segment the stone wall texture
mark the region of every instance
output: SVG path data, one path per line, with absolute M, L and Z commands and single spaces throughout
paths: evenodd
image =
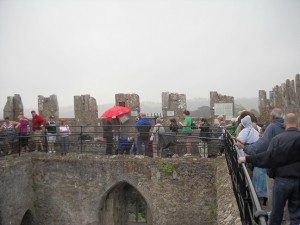
M 49 97 L 45 97 L 41 95 L 39 95 L 38 98 L 38 110 L 39 115 L 45 118 L 49 118 L 50 114 L 51 115 L 55 116 L 55 118 L 59 118 L 59 107 L 57 97 L 56 95 L 50 95 Z
M 140 108 L 140 104 L 139 95 L 133 93 L 131 94 L 117 93 L 119 94 L 115 94 L 115 105 L 118 106 L 124 106 L 130 108 L 131 111 L 128 115 L 128 120 L 121 124 L 123 124 L 122 130 L 119 129 L 120 133 L 119 135 L 121 136 L 125 136 L 126 133 L 126 135 L 129 133 L 136 132 L 134 125 L 136 121 L 135 119 L 139 114 L 141 109 Z
M 16 160 L 12 158 L 9 158 L 5 160 L 1 160 L 0 172 L 1 176 L 0 183 L 0 219 L 1 217 L 0 225 L 20 225 L 23 217 L 28 209 L 33 209 L 35 202 L 35 197 L 33 183 L 33 165 L 29 158 L 20 158 Z
M 221 184 L 230 186 L 230 179 L 226 179 L 227 170 L 222 167 L 216 175 L 218 165 L 224 166 L 225 162 L 221 163 L 211 159 L 165 159 L 161 160 L 101 157 L 93 155 L 86 155 L 70 154 L 65 157 L 33 153 L 14 159 L 7 159 L 0 162 L 1 177 L 0 184 L 0 212 L 1 224 L 19 225 L 26 212 L 31 212 L 34 219 L 34 225 L 50 224 L 55 225 L 120 225 L 113 220 L 106 220 L 112 213 L 117 219 L 119 211 L 106 212 L 109 207 L 116 210 L 118 205 L 110 206 L 117 203 L 109 200 L 117 193 L 116 188 L 123 184 L 128 184 L 138 191 L 145 200 L 148 206 L 147 219 L 147 224 L 160 225 L 190 225 L 199 224 L 203 225 L 220 224 L 230 224 L 228 223 L 219 223 L 220 216 L 218 214 L 219 202 L 223 211 L 231 211 L 226 213 L 228 221 L 237 221 L 237 216 L 234 210 L 233 196 L 228 194 L 231 190 L 227 188 L 225 193 L 220 193 L 223 198 L 227 195 L 227 199 L 217 200 L 219 189 L 216 185 L 216 180 L 222 179 Z M 174 170 L 170 174 L 166 167 L 170 167 Z
M 87 132 L 94 132 L 98 130 L 97 126 L 99 121 L 98 118 L 98 108 L 97 104 L 96 99 L 92 97 L 89 95 L 83 95 L 79 96 L 74 96 L 74 106 L 75 116 L 76 126 L 93 126 L 95 127 L 90 127 L 85 130 Z M 76 131 L 79 132 L 80 128 L 78 127 Z
M 9 96 L 7 97 L 7 101 L 5 106 L 3 110 L 3 114 L 4 118 L 3 119 L 8 116 L 10 119 L 11 120 L 17 121 L 18 120 L 18 116 L 20 112 L 23 112 L 23 104 L 21 98 L 22 97 L 18 94 L 13 95 L 15 96 Z
M 167 120 L 169 118 L 174 118 L 178 121 L 183 119 L 183 111 L 188 110 L 187 108 L 186 99 L 186 95 L 184 94 L 175 93 L 163 92 L 162 95 L 162 108 L 163 118 Z

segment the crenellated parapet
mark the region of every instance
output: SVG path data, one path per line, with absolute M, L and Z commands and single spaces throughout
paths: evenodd
M 92 97 L 89 95 L 83 95 L 79 96 L 74 96 L 74 105 L 75 119 L 78 126 L 83 125 L 95 125 L 97 124 L 98 114 L 98 108 L 97 104 L 96 99 Z
M 184 94 L 175 93 L 163 92 L 162 95 L 162 108 L 163 118 L 167 119 L 168 118 L 176 118 L 174 119 L 179 120 L 183 119 L 183 111 L 188 110 L 187 108 L 186 99 L 186 95 Z
M 211 91 L 210 94 L 210 100 L 211 116 L 212 120 L 215 116 L 222 115 L 224 116 L 226 120 L 230 120 L 234 115 L 234 97 L 220 94 L 219 93 L 215 91 Z
M 45 97 L 41 95 L 38 96 L 38 112 L 42 117 L 47 118 L 51 115 L 55 117 L 55 118 L 59 118 L 59 107 L 58 103 L 57 96 L 53 94 L 48 97 Z
M 283 112 L 284 113 L 288 113 L 290 112 L 295 113 L 299 113 L 300 109 L 300 76 L 298 73 L 295 77 L 295 80 L 292 80 L 288 79 L 283 83 L 281 85 L 277 85 L 273 87 L 269 94 L 269 98 L 267 98 L 266 93 L 266 91 L 262 90 L 259 91 L 259 106 L 260 116 L 264 122 L 268 122 L 269 115 L 270 111 L 274 108 L 281 108 Z

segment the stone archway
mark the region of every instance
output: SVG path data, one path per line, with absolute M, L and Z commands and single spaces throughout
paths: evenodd
M 33 215 L 32 214 L 30 210 L 27 210 L 23 217 L 20 225 L 34 225 Z
M 138 190 L 131 185 L 126 182 L 123 182 L 118 184 L 109 191 L 103 198 L 100 209 L 100 225 L 130 225 L 139 224 L 152 225 L 152 217 L 151 213 L 150 208 L 145 199 Z

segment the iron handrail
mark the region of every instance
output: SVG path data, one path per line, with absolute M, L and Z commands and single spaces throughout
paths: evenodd
M 227 163 L 228 168 L 230 173 L 234 192 L 240 213 L 241 221 L 243 225 L 267 225 L 268 215 L 261 207 L 257 195 L 246 167 L 245 163 L 238 165 L 238 161 L 239 153 L 235 140 L 231 138 L 231 136 L 227 130 L 224 132 L 225 156 Z

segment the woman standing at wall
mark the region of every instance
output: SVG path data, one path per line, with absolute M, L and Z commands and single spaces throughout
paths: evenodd
M 66 122 L 66 120 L 62 119 L 61 121 L 60 119 L 60 124 L 59 129 L 60 135 L 61 149 L 61 153 L 62 155 L 66 155 L 69 149 L 69 137 L 70 129 Z
M 22 114 L 24 113 L 20 113 L 19 117 L 18 115 L 20 125 L 19 128 L 19 139 L 22 153 L 23 152 L 27 152 L 29 151 L 28 142 L 29 136 L 29 132 L 27 131 L 30 131 L 29 126 L 29 122 L 27 118 Z
M 0 130 L 3 130 L 5 139 L 5 144 L 8 151 L 8 154 L 11 154 L 12 152 L 12 145 L 14 140 L 16 136 L 16 127 L 17 129 L 20 125 L 20 123 L 15 121 L 10 121 L 10 119 L 9 117 L 5 117 L 5 121 L 3 125 L 0 128 Z

